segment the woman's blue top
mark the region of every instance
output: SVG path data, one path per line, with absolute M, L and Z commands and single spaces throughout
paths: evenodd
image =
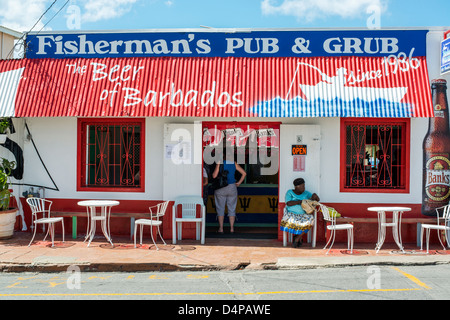
M 312 195 L 313 194 L 305 190 L 302 194 L 298 195 L 297 195 L 292 189 L 287 191 L 286 195 L 285 200 L 286 203 L 290 201 L 297 201 L 302 200 L 311 199 Z M 301 206 L 302 205 L 288 206 L 286 204 L 287 211 L 296 214 L 306 214 L 306 213 Z
M 235 184 L 236 182 L 235 175 L 236 167 L 234 161 L 231 161 L 225 160 L 223 167 L 223 170 L 227 170 L 228 172 L 227 178 L 228 182 L 228 184 Z

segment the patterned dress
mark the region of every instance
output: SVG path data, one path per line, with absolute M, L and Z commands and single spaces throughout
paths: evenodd
M 295 235 L 306 233 L 313 227 L 314 221 L 314 216 L 306 213 L 301 206 L 302 205 L 288 206 L 286 204 L 286 210 L 284 215 L 280 224 L 280 230 L 285 231 L 291 233 Z M 306 191 L 299 195 L 295 194 L 294 190 L 289 190 L 286 194 L 285 202 L 303 200 L 310 199 L 312 195 L 310 192 Z

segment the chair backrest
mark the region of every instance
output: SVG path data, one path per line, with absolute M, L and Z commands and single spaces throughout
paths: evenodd
M 329 209 L 328 207 L 324 205 L 319 203 L 319 206 L 321 211 L 323 215 L 324 220 L 332 222 L 334 224 L 335 224 L 336 220 L 335 216 L 330 214 Z
M 50 217 L 50 211 L 52 203 L 52 201 L 40 198 L 31 197 L 26 199 L 26 201 L 30 207 L 32 213 L 33 219 L 39 219 L 38 215 L 42 213 L 42 217 Z
M 446 225 L 447 223 L 450 219 L 450 204 L 445 206 L 436 209 L 438 221 L 438 223 L 440 219 L 446 220 L 445 221 Z M 439 210 L 440 209 L 442 209 L 442 216 L 440 215 Z
M 174 206 L 175 210 L 177 209 L 178 205 L 181 205 L 181 218 L 187 219 L 191 219 L 196 218 L 197 214 L 197 205 L 204 206 L 203 198 L 200 196 L 181 196 L 176 198 Z
M 164 216 L 166 212 L 168 205 L 170 201 L 166 201 L 161 203 L 160 203 L 155 206 L 149 208 L 151 216 L 151 218 L 155 217 L 159 219 L 159 218 Z M 155 207 L 156 207 L 156 211 L 154 214 L 152 208 Z

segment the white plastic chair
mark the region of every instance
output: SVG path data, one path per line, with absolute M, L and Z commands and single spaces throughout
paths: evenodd
M 65 234 L 63 217 L 54 217 L 52 218 L 50 213 L 51 209 L 52 201 L 44 199 L 31 197 L 26 200 L 31 209 L 32 215 L 32 225 L 34 225 L 34 231 L 33 236 L 28 246 L 31 246 L 36 234 L 37 226 L 39 224 L 48 224 L 48 229 L 46 234 L 44 238 L 44 242 L 50 232 L 52 242 L 52 247 L 54 247 L 54 226 L 56 222 L 62 222 L 62 233 L 63 243 L 65 242 L 64 235 Z M 38 218 L 40 214 L 42 214 L 42 218 Z
M 317 210 L 315 210 L 314 213 L 314 224 L 312 229 L 307 235 L 307 243 L 311 243 L 311 247 L 314 248 L 316 247 L 316 243 L 317 225 Z M 293 240 L 293 234 L 285 231 L 283 231 L 283 246 L 286 247 L 289 240 L 290 244 Z M 284 211 L 285 214 L 287 210 L 285 206 Z
M 136 249 L 136 245 L 137 227 L 139 224 L 140 228 L 140 245 L 142 245 L 143 229 L 144 226 L 150 226 L 151 236 L 153 242 L 157 250 L 159 250 L 158 246 L 157 246 L 153 236 L 153 227 L 156 226 L 158 230 L 158 233 L 165 246 L 166 244 L 163 238 L 160 231 L 160 226 L 163 222 L 159 220 L 165 215 L 169 202 L 168 201 L 149 207 L 150 215 L 150 219 L 140 219 L 135 222 L 134 231 L 134 246 Z
M 444 250 L 446 249 L 443 243 L 439 234 L 439 231 L 445 231 L 445 237 L 448 247 L 449 245 L 449 240 L 448 233 L 450 230 L 449 224 L 450 218 L 450 204 L 442 207 L 436 208 L 437 218 L 437 224 L 422 224 L 421 229 L 421 250 L 423 250 L 423 239 L 424 229 L 426 229 L 427 253 L 429 253 L 429 241 L 430 233 L 431 229 L 437 230 L 439 240 Z M 443 210 L 442 218 L 440 218 L 439 210 Z M 440 223 L 443 219 L 444 223 L 442 226 Z
M 337 230 L 347 230 L 348 249 L 352 255 L 353 251 L 353 225 L 351 224 L 336 224 L 336 218 L 334 215 L 330 215 L 328 208 L 328 207 L 322 204 L 319 204 L 324 220 L 331 222 L 331 225 L 327 225 L 327 229 L 331 231 L 331 234 L 329 239 L 327 243 L 323 249 L 326 249 L 327 247 L 330 243 L 331 240 L 332 242 L 326 254 L 328 254 L 332 247 L 334 243 L 335 238 L 335 234 Z
M 176 244 L 177 239 L 180 240 L 182 239 L 182 222 L 196 222 L 196 239 L 201 240 L 201 244 L 205 244 L 205 220 L 206 212 L 202 196 L 181 196 L 176 198 L 175 203 L 173 207 L 172 218 L 172 234 L 173 244 Z M 201 211 L 202 213 L 200 218 L 197 218 L 197 205 L 201 206 Z M 177 216 L 178 206 L 181 205 L 181 209 L 179 214 Z M 201 239 L 199 238 L 201 233 Z

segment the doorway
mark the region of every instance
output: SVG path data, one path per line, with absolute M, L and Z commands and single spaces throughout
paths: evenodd
M 272 239 L 277 239 L 278 227 L 278 213 L 280 137 L 280 123 L 270 122 L 203 122 L 203 166 L 208 176 L 209 186 L 203 189 L 207 212 L 206 221 L 207 238 L 215 238 Z M 216 165 L 216 160 L 225 156 L 231 157 L 244 169 L 247 174 L 243 182 L 238 188 L 238 195 L 236 213 L 235 231 L 232 235 L 229 231 L 229 223 L 226 209 L 225 213 L 224 234 L 217 234 L 218 224 L 214 198 L 214 191 L 211 184 L 213 171 Z M 241 177 L 236 173 L 236 181 Z

